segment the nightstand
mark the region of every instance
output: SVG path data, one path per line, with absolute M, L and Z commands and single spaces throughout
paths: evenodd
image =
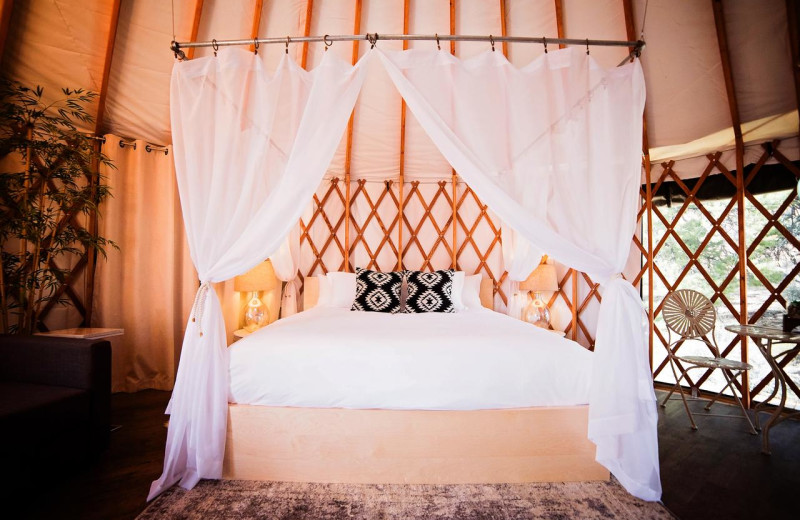
M 233 333 L 234 337 L 234 342 L 251 334 L 251 332 L 246 330 L 247 329 L 238 329 Z

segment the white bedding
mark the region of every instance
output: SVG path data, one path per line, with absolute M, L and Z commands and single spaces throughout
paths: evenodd
M 387 314 L 318 307 L 276 322 L 236 342 L 230 349 L 230 403 L 279 406 L 443 410 L 463 410 L 587 404 L 593 354 L 574 342 L 505 315 L 487 310 L 468 311 L 451 314 Z

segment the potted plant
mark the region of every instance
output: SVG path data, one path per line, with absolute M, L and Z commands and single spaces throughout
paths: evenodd
M 95 100 L 96 94 L 85 90 L 64 88 L 57 100 L 45 103 L 43 87 L 29 88 L 11 80 L 0 79 L 0 248 L 2 252 L 2 268 L 0 274 L 0 328 L 3 333 L 32 334 L 41 328 L 41 313 L 51 303 L 70 304 L 58 287 L 70 281 L 71 269 L 61 267 L 69 255 L 105 255 L 105 248 L 115 244 L 93 232 L 92 220 L 100 203 L 109 195 L 109 187 L 103 183 L 98 171 L 100 164 L 112 166 L 107 157 L 99 151 L 99 142 L 93 137 L 78 130 L 77 125 L 93 123 L 85 106 Z
M 800 301 L 795 300 L 788 303 L 787 307 L 787 311 L 783 316 L 783 329 L 785 332 L 789 332 L 800 325 Z

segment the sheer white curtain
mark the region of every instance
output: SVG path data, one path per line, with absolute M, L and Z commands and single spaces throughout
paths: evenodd
M 523 237 L 510 226 L 503 224 L 501 249 L 504 267 L 507 272 L 511 287 L 509 301 L 506 314 L 519 319 L 528 300 L 527 294 L 519 294 L 519 282 L 526 280 L 540 262 L 544 253 Z
M 505 222 L 534 246 L 565 264 L 585 272 L 604 285 L 594 357 L 595 368 L 590 399 L 589 437 L 597 446 L 597 460 L 608 468 L 633 495 L 655 501 L 661 496 L 656 430 L 657 414 L 647 351 L 645 320 L 641 300 L 636 290 L 619 275 L 625 265 L 635 225 L 641 162 L 642 115 L 646 90 L 639 61 L 612 70 L 604 70 L 581 49 L 564 49 L 546 54 L 520 70 L 511 65 L 500 52 L 486 52 L 463 62 L 445 51 L 378 52 L 390 75 L 414 115 L 443 154 L 476 193 Z
M 364 58 L 355 67 L 342 61 L 333 53 L 327 53 L 318 67 L 308 73 L 285 55 L 274 74 L 265 70 L 261 57 L 240 49 L 223 49 L 218 55 L 174 64 L 171 85 L 171 119 L 176 172 L 190 253 L 201 282 L 186 331 L 177 377 L 169 409 L 170 417 L 163 475 L 151 485 L 149 500 L 178 481 L 184 488 L 191 488 L 202 478 L 221 478 L 226 431 L 228 386 L 228 361 L 224 323 L 219 300 L 210 285 L 245 272 L 277 251 L 296 222 L 321 180 L 338 145 L 363 82 Z

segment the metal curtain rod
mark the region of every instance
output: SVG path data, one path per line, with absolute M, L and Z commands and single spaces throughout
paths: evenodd
M 262 44 L 284 44 L 288 47 L 289 43 L 323 42 L 328 46 L 337 41 L 354 41 L 365 40 L 374 45 L 378 40 L 405 41 L 463 41 L 484 42 L 535 43 L 544 45 L 553 44 L 596 46 L 629 47 L 634 49 L 634 53 L 637 57 L 645 45 L 643 40 L 632 41 L 536 37 L 462 35 L 426 35 L 398 34 L 380 35 L 376 33 L 369 33 L 361 35 L 337 35 L 285 37 L 224 40 L 216 40 L 196 42 L 182 42 L 172 41 L 170 47 L 173 52 L 180 56 L 182 48 L 190 48 L 211 47 L 215 49 L 225 46 L 230 46 Z

